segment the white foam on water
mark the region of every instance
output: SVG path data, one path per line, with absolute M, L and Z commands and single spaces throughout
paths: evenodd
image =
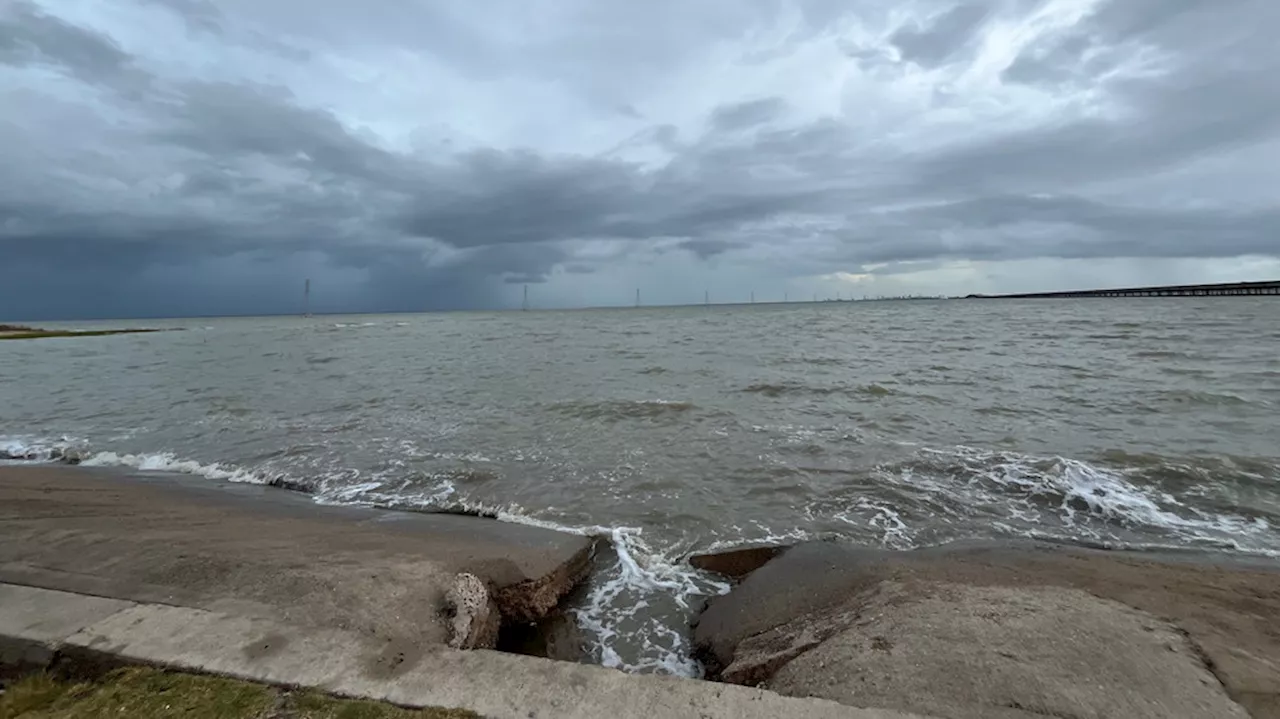
M 453 505 L 471 511 L 493 514 L 495 510 L 475 504 L 453 501 L 457 486 L 447 478 L 440 478 L 435 486 L 413 490 L 389 487 L 386 479 L 376 478 L 370 481 L 348 487 L 341 485 L 331 487 L 328 482 L 323 482 L 313 495 L 313 500 L 320 504 L 358 504 L 370 506 L 390 506 L 410 508 L 446 507 Z
M 658 551 L 645 542 L 642 528 L 568 525 L 533 516 L 514 505 L 496 509 L 468 502 L 460 502 L 467 509 L 491 512 L 501 521 L 582 535 L 608 537 L 616 556 L 614 563 L 600 576 L 590 577 L 587 595 L 580 605 L 569 609 L 577 624 L 590 638 L 589 650 L 601 665 L 628 671 L 700 678 L 704 669 L 693 657 L 689 637 L 665 623 L 654 609 L 665 609 L 668 614 L 684 615 L 691 620 L 699 599 L 727 593 L 731 586 L 711 574 L 693 568 L 682 558 L 688 553 L 677 546 Z
M 159 453 L 123 454 L 108 451 L 91 454 L 80 461 L 81 466 L 98 467 L 125 467 L 145 471 L 172 472 L 200 476 L 210 479 L 242 483 L 265 484 L 272 479 L 251 471 L 219 463 L 202 463 L 192 460 L 179 459 L 172 453 L 165 452 Z
M 1124 469 L 1106 469 L 1083 461 L 1061 457 L 1039 457 L 1008 452 L 994 452 L 961 446 L 949 450 L 921 449 L 921 453 L 962 465 L 967 476 L 964 484 L 953 481 L 925 480 L 915 475 L 903 476 L 915 488 L 925 488 L 999 509 L 1019 521 L 1030 524 L 1043 524 L 1046 512 L 1058 520 L 1069 532 L 1091 538 L 1104 537 L 1108 525 L 1166 535 L 1197 545 L 1217 545 L 1251 553 L 1273 550 L 1278 538 L 1265 518 L 1207 512 L 1190 506 L 1173 495 L 1157 488 L 1132 483 Z
M 897 510 L 885 503 L 865 498 L 859 498 L 851 509 L 834 514 L 834 519 L 856 526 L 866 526 L 881 534 L 880 542 L 883 546 L 894 549 L 910 549 L 916 547 L 915 533 L 907 524 Z M 856 513 L 871 513 L 870 517 L 865 519 Z
M 358 501 L 362 495 L 373 492 L 383 487 L 383 482 L 375 480 L 329 490 L 322 496 L 319 492 L 315 496 L 317 503 L 324 503 L 331 502 L 335 504 L 347 504 Z
M 676 615 L 691 616 L 698 598 L 726 593 L 731 586 L 646 545 L 640 529 L 614 528 L 608 532 L 617 559 L 605 577 L 593 578 L 585 603 L 570 610 L 580 627 L 592 637 L 592 651 L 602 665 L 628 671 L 666 674 L 690 677 L 702 676 L 702 667 L 693 657 L 689 637 L 668 625 L 653 612 L 640 612 L 659 606 Z M 625 656 L 620 650 L 621 628 L 625 625 L 628 645 L 640 645 L 639 655 Z
M 818 535 L 813 532 L 797 527 L 787 531 L 780 531 L 756 521 L 749 530 L 737 525 L 726 526 L 725 536 L 700 549 L 700 553 L 708 554 L 732 550 L 747 546 L 759 546 L 790 545 L 819 539 Z
M 0 435 L 0 460 L 6 463 L 29 462 L 52 462 L 61 460 L 70 451 L 76 450 L 84 444 L 82 441 L 68 437 L 51 438 L 28 435 Z

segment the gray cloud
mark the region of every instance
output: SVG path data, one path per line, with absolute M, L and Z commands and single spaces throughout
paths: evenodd
M 1187 2 L 1170 5 L 1168 14 L 1157 15 L 1149 2 L 1108 4 L 1107 10 L 1124 5 L 1124 11 L 1102 12 L 1076 34 L 1051 47 L 1038 66 L 1015 62 L 1010 73 L 1020 81 L 1056 82 L 1069 72 L 1070 62 L 1084 42 L 1102 43 L 1120 38 L 1144 41 L 1168 54 L 1168 71 L 1159 77 L 1113 81 L 1118 116 L 1074 119 L 1017 131 L 942 153 L 927 162 L 926 181 L 941 184 L 964 181 L 994 191 L 1059 191 L 1076 184 L 1144 176 L 1215 153 L 1274 139 L 1280 131 L 1280 96 L 1268 90 L 1280 68 L 1280 54 L 1272 51 L 1268 40 L 1234 26 L 1226 36 L 1216 35 L 1211 42 L 1191 30 L 1221 24 L 1215 5 Z M 1257 18 L 1280 18 L 1280 9 L 1270 4 L 1241 1 L 1237 9 Z M 1131 28 L 1143 28 L 1140 35 L 1131 35 Z M 1101 75 L 1114 67 L 1094 68 Z M 1228 57 L 1218 54 L 1229 45 Z
M 891 41 L 899 50 L 903 58 L 926 65 L 936 65 L 951 57 L 971 42 L 979 26 L 990 16 L 992 9 L 988 3 L 974 2 L 956 6 L 942 14 L 923 28 L 902 28 L 892 36 Z
M 132 66 L 132 58 L 107 37 L 71 24 L 45 12 L 27 0 L 14 0 L 0 15 L 0 63 L 18 66 L 43 64 L 55 66 L 89 84 L 132 84 L 142 80 L 142 75 Z
M 693 253 L 701 259 L 706 259 L 744 246 L 744 243 L 720 239 L 709 238 L 705 239 L 694 239 L 682 241 L 678 246 Z
M 784 112 L 786 107 L 786 101 L 775 97 L 753 100 L 719 107 L 712 113 L 711 122 L 714 129 L 718 131 L 728 131 L 745 129 L 768 122 L 776 118 Z
M 502 306 L 511 303 L 510 284 L 559 283 L 565 274 L 623 278 L 634 287 L 649 273 L 734 273 L 792 283 L 868 266 L 940 268 L 948 263 L 1075 259 L 1277 256 L 1280 207 L 1265 189 L 1280 179 L 1280 97 L 1272 89 L 1280 58 L 1263 29 L 1280 21 L 1280 7 L 1265 0 L 1234 0 L 1229 12 L 1208 1 L 1103 0 L 1081 17 L 1031 21 L 1044 3 L 716 2 L 705 8 L 662 2 L 644 14 L 621 4 L 560 0 L 513 4 L 495 15 L 452 5 L 360 14 L 344 3 L 311 4 L 303 17 L 295 0 L 213 3 L 202 0 L 131 0 L 129 23 L 22 0 L 0 13 L 0 151 L 0 254 L 22 279 L 0 287 L 0 307 L 30 316 L 292 311 L 301 277 L 315 277 L 332 309 L 379 310 Z M 1022 26 L 1017 46 L 1001 51 L 988 34 L 997 22 Z M 160 48 L 151 37 L 176 26 L 186 33 Z
M 211 0 L 143 0 L 147 2 L 165 8 L 181 17 L 191 31 L 218 34 L 222 34 L 224 30 L 224 15 Z

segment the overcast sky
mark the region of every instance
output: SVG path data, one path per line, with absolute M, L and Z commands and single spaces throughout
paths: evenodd
M 324 312 L 519 307 L 524 284 L 538 307 L 629 304 L 640 286 L 646 303 L 757 300 L 911 293 L 1005 292 L 1131 284 L 1280 279 L 1280 2 L 1271 0 L 322 0 L 0 0 L 0 319 L 292 312 L 299 310 L 304 278 L 313 278 L 313 307 Z

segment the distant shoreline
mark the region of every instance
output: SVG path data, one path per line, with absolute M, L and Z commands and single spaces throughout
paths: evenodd
M 0 324 L 0 340 L 38 339 L 43 338 L 67 337 L 104 336 L 110 335 L 146 333 L 165 331 L 160 329 L 152 328 L 133 328 L 98 330 L 51 330 L 22 325 Z

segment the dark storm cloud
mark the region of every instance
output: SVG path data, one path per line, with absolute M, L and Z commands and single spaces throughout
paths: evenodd
M 625 212 L 642 189 L 634 170 L 623 162 L 575 158 L 546 158 L 527 152 L 477 151 L 459 157 L 451 166 L 435 170 L 447 174 L 448 181 L 440 184 L 437 192 L 422 193 L 399 220 L 399 229 L 410 235 L 438 238 L 460 247 L 544 242 L 559 239 L 601 236 L 614 232 L 612 214 Z
M 0 123 L 0 252 L 26 279 L 0 288 L 6 306 L 57 315 L 107 297 L 119 312 L 154 314 L 290 306 L 300 276 L 327 276 L 352 309 L 415 309 L 493 305 L 503 286 L 622 267 L 628 252 L 592 250 L 592 243 L 648 243 L 687 263 L 756 256 L 764 272 L 821 274 L 857 264 L 1009 259 L 1276 255 L 1280 218 L 1274 203 L 1238 202 L 1239 190 L 1172 174 L 1197 162 L 1280 141 L 1280 54 L 1262 28 L 1280 23 L 1280 5 L 1261 0 L 1217 4 L 1190 0 L 1110 0 L 1051 32 L 1026 19 L 1051 3 L 909 3 L 911 19 L 880 33 L 835 37 L 853 22 L 895 22 L 887 2 L 802 3 L 797 28 L 734 54 L 758 86 L 726 88 L 696 60 L 698 50 L 777 26 L 781 4 L 730 3 L 697 10 L 676 31 L 633 8 L 562 0 L 538 39 L 524 37 L 524 4 L 479 23 L 460 5 L 361 13 L 346 3 L 321 3 L 285 24 L 295 6 L 286 0 L 221 6 L 204 0 L 135 0 L 144 8 L 185 22 L 191 70 L 170 56 L 152 56 L 144 35 L 105 31 L 100 17 L 61 15 L 58 4 L 13 3 L 0 12 L 0 100 L 11 110 Z M 987 34 L 997 21 L 1025 23 L 1003 66 L 979 55 L 1000 50 Z M 81 90 L 48 90 L 27 71 L 58 72 Z M 149 297 L 172 292 L 175 310 L 147 310 Z M 1262 178 L 1277 153 L 1259 150 L 1256 170 Z M 989 107 L 1014 108 L 1016 116 L 980 114 Z M 574 20 L 605 35 L 578 37 Z M 971 77 L 991 65 L 989 81 Z
M 330 113 L 299 107 L 288 88 L 278 86 L 193 82 L 180 87 L 167 127 L 157 134 L 158 139 L 213 157 L 226 158 L 252 156 L 270 157 L 283 164 L 301 166 L 339 178 L 354 178 L 389 184 L 405 178 L 397 172 L 400 162 L 394 155 L 380 150 L 353 136 Z

